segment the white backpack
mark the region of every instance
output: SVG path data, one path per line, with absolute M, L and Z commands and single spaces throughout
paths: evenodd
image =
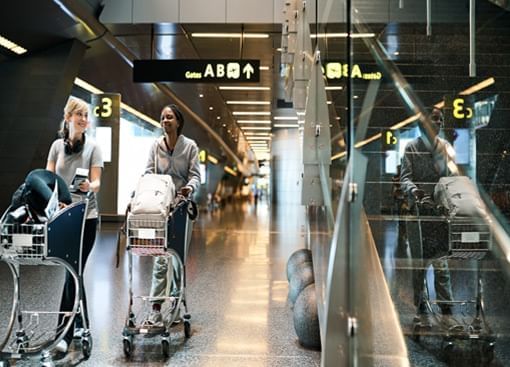
M 131 214 L 158 214 L 166 217 L 170 210 L 171 205 L 175 197 L 175 186 L 170 175 L 156 174 L 146 174 L 139 179 L 134 196 L 131 201 Z

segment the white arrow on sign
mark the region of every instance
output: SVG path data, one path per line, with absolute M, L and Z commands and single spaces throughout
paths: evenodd
M 246 74 L 246 78 L 249 79 L 250 79 L 252 72 L 253 74 L 255 70 L 254 69 L 249 62 L 248 65 L 247 63 L 243 69 L 243 73 Z

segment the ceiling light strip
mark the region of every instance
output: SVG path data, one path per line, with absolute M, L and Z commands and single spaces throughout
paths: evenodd
M 310 34 L 311 38 L 347 38 L 348 34 L 348 33 L 343 32 L 341 33 L 324 33 Z M 375 33 L 351 33 L 350 37 L 353 38 L 371 38 L 375 37 Z
M 268 101 L 250 101 L 248 100 L 244 101 L 228 100 L 227 99 L 226 104 L 231 105 L 236 105 L 234 104 L 243 105 L 270 105 L 270 102 Z
M 272 112 L 268 111 L 235 111 L 231 113 L 235 116 L 258 115 L 256 116 L 270 116 Z
M 245 90 L 243 91 L 253 90 L 262 91 L 262 90 L 266 91 L 270 90 L 270 87 L 256 86 L 219 86 L 218 88 L 221 90 Z
M 28 51 L 24 48 L 6 38 L 2 36 L 0 36 L 0 46 L 1 46 L 19 55 L 20 55 L 27 52 Z
M 212 163 L 212 164 L 216 164 L 218 163 L 218 159 L 210 154 L 208 154 L 207 157 L 208 161 Z
M 297 128 L 300 126 L 297 124 L 274 124 L 274 127 L 277 128 Z
M 298 117 L 296 116 L 274 116 L 273 119 L 276 120 L 287 120 L 291 121 L 298 120 Z
M 191 36 L 195 38 L 269 38 L 269 34 L 263 33 L 192 33 Z
M 238 120 L 237 122 L 240 124 L 271 124 L 271 121 L 269 120 Z
M 271 127 L 255 127 L 247 126 L 244 126 L 240 127 L 243 131 L 248 130 L 271 130 Z
M 492 77 L 489 78 L 468 88 L 463 91 L 460 92 L 459 95 L 469 95 L 474 93 L 491 85 L 495 83 L 495 79 Z
M 224 166 L 224 171 L 232 175 L 233 176 L 237 176 L 237 172 L 236 172 L 231 168 L 228 166 Z

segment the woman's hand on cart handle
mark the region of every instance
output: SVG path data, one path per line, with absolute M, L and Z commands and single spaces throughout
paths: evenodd
M 180 189 L 180 194 L 185 197 L 187 197 L 191 194 L 193 190 L 191 186 L 185 186 Z

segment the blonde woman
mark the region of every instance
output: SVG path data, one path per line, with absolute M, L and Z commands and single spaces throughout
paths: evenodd
M 86 130 L 89 126 L 88 115 L 88 105 L 80 99 L 70 98 L 64 109 L 64 119 L 60 134 L 61 138 L 54 141 L 50 149 L 47 161 L 46 169 L 58 174 L 70 186 L 78 169 L 82 172 L 89 175 L 80 181 L 72 195 L 74 201 L 78 201 L 88 194 L 89 203 L 84 230 L 82 249 L 81 268 L 83 273 L 89 254 L 92 250 L 95 240 L 98 216 L 96 193 L 100 191 L 102 169 L 104 165 L 101 150 L 96 143 L 87 138 Z M 60 308 L 61 311 L 70 311 L 74 303 L 75 289 L 73 281 L 67 272 Z M 57 352 L 67 353 L 68 347 L 72 340 L 74 329 L 70 329 L 63 339 L 57 346 Z M 82 283 L 83 309 L 75 319 L 77 329 L 82 327 L 82 316 L 88 321 L 85 291 Z

